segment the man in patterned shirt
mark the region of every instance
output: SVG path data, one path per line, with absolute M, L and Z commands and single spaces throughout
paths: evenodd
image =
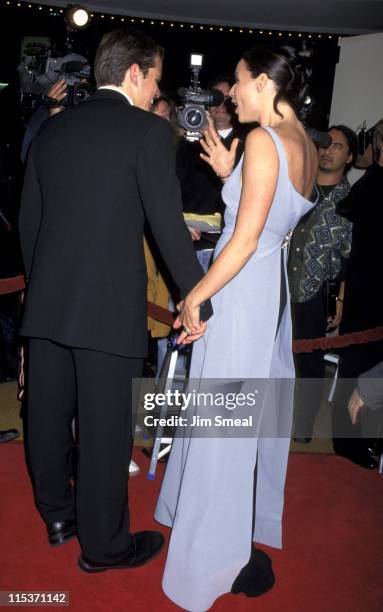
M 319 148 L 319 165 L 316 187 L 318 199 L 314 208 L 301 219 L 294 232 L 291 243 L 288 269 L 290 286 L 294 339 L 307 339 L 325 336 L 327 328 L 336 328 L 341 321 L 343 301 L 345 268 L 351 247 L 352 223 L 336 214 L 336 205 L 349 193 L 350 185 L 346 175 L 352 164 L 357 152 L 357 141 L 355 133 L 348 127 L 341 125 L 330 127 L 329 134 L 333 140 L 327 149 Z M 316 350 L 310 353 L 295 354 L 295 364 L 298 378 L 306 380 L 296 385 L 295 408 L 295 440 L 306 443 L 311 441 L 315 418 L 320 407 L 325 369 L 324 351 Z M 332 311 L 329 296 L 337 282 L 335 311 Z M 319 379 L 310 382 L 307 379 Z

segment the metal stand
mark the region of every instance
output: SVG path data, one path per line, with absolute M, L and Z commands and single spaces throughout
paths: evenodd
M 325 353 L 324 358 L 324 360 L 335 365 L 336 365 L 336 369 L 335 373 L 330 390 L 327 401 L 330 403 L 334 400 L 333 399 L 335 392 L 338 377 L 339 363 L 339 357 L 337 354 L 333 353 Z
M 175 371 L 178 355 L 178 351 L 184 346 L 176 344 L 177 334 L 171 334 L 168 341 L 167 350 L 161 369 L 159 377 L 158 393 L 165 393 L 172 389 L 173 384 L 175 377 Z M 147 476 L 147 480 L 154 480 L 158 461 L 162 457 L 171 451 L 172 438 L 163 437 L 164 426 L 158 425 L 154 442 L 149 469 Z M 166 404 L 161 407 L 159 418 L 162 419 L 166 417 L 167 409 Z M 160 450 L 161 445 L 167 445 L 164 449 Z

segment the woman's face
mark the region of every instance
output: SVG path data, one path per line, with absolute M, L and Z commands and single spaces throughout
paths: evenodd
M 258 76 L 255 80 L 248 69 L 245 61 L 241 59 L 236 67 L 235 76 L 235 83 L 230 92 L 233 102 L 236 107 L 236 112 L 241 123 L 252 122 L 257 120 L 258 113 L 257 110 L 259 94 L 257 90 Z

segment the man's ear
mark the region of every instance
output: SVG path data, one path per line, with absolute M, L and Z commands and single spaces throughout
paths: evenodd
M 124 81 L 127 77 L 129 81 L 136 87 L 138 86 L 142 75 L 139 65 L 137 63 L 133 63 L 129 68 L 126 73 Z

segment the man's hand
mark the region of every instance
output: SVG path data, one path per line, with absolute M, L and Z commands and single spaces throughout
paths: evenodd
M 51 86 L 47 93 L 47 96 L 59 102 L 66 96 L 67 90 L 67 85 L 65 79 L 59 79 L 58 81 Z
M 47 96 L 58 102 L 60 102 L 64 99 L 67 94 L 67 85 L 65 79 L 61 79 L 54 83 L 47 92 Z M 57 106 L 49 109 L 50 115 L 53 115 L 64 110 L 64 106 Z
M 227 150 L 225 146 L 222 142 L 214 126 L 212 119 L 208 116 L 208 128 L 203 134 L 203 138 L 199 141 L 206 154 L 201 153 L 200 157 L 209 164 L 217 175 L 222 178 L 227 178 L 231 174 L 235 164 L 235 157 L 239 139 L 234 138 L 230 150 Z
M 361 410 L 365 405 L 361 397 L 357 388 L 355 388 L 350 398 L 348 405 L 348 409 L 353 426 L 357 423 L 358 417 Z
M 188 227 L 188 229 L 191 235 L 192 241 L 197 241 L 201 239 L 201 231 L 195 228 Z
M 184 327 L 176 341 L 177 345 L 181 344 L 188 345 L 202 337 L 206 331 L 207 327 L 207 323 L 201 321 L 198 330 L 189 334 Z M 181 320 L 179 315 L 173 323 L 173 329 L 179 329 L 184 326 Z
M 334 329 L 340 325 L 342 319 L 343 311 L 343 304 L 339 299 L 336 303 L 336 314 L 332 317 L 328 317 L 327 320 L 328 328 L 330 329 Z

